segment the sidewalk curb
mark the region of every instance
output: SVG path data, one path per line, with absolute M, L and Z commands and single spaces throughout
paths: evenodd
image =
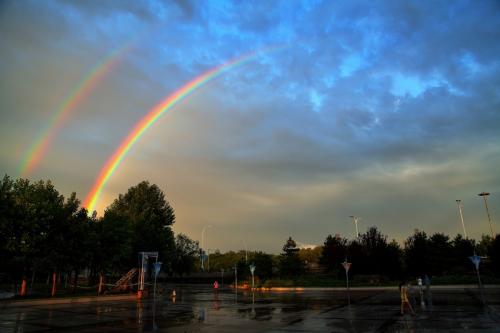
M 129 301 L 137 299 L 137 295 L 133 294 L 129 294 L 125 295 L 115 295 L 93 296 L 78 297 L 58 298 L 44 299 L 24 300 L 2 301 L 0 303 L 0 308 L 2 309 L 16 307 L 38 306 L 47 305 L 67 304 L 88 303 L 92 303 L 108 301 Z
M 271 287 L 267 288 L 255 288 L 255 291 L 264 292 L 297 292 L 320 291 L 345 291 L 347 287 Z M 462 289 L 475 289 L 479 287 L 476 285 L 473 284 L 469 285 L 430 285 L 431 290 L 439 290 Z M 394 291 L 399 289 L 398 286 L 375 286 L 371 287 L 350 287 L 349 289 L 352 291 L 367 291 L 371 290 L 378 291 Z M 500 289 L 500 285 L 483 285 L 483 289 Z M 239 287 L 238 290 L 247 290 L 251 291 L 251 289 L 246 289 Z M 413 285 L 414 289 L 418 287 L 417 285 Z

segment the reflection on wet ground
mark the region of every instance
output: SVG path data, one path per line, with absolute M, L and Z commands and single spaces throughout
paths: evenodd
M 417 316 L 399 315 L 399 295 L 397 289 L 383 290 L 351 290 L 351 306 L 347 306 L 345 291 L 309 290 L 301 292 L 259 292 L 237 291 L 228 289 L 215 292 L 210 288 L 197 285 L 169 286 L 165 287 L 165 295 L 159 296 L 155 303 L 151 298 L 140 301 L 102 302 L 98 304 L 66 304 L 23 307 L 2 307 L 0 313 L 0 332 L 153 332 L 353 332 L 376 332 L 463 331 L 500 332 L 500 289 L 488 289 L 486 296 L 487 305 L 483 307 L 476 289 L 452 289 L 434 290 L 432 294 L 432 305 L 422 309 L 418 301 L 415 305 Z M 176 292 L 176 298 L 167 297 L 174 288 Z

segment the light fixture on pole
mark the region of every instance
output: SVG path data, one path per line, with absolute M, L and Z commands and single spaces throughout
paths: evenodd
M 348 306 L 350 306 L 350 299 L 349 282 L 349 277 L 348 273 L 352 263 L 348 262 L 346 257 L 344 262 L 342 264 L 345 270 L 346 276 L 346 288 L 347 292 Z
M 464 223 L 463 214 L 462 208 L 463 209 L 462 203 L 460 199 L 458 199 L 456 200 L 459 210 L 460 216 L 463 229 L 464 235 L 464 236 L 466 239 L 468 238 L 467 235 Z
M 355 225 L 356 231 L 356 239 L 359 238 L 358 223 L 358 222 L 360 218 L 356 216 L 348 216 L 352 218 Z
M 249 264 L 251 265 L 249 266 L 252 277 L 252 291 L 256 290 L 253 288 L 255 288 L 254 285 L 254 274 L 256 266 L 252 263 L 253 264 Z
M 496 238 L 495 237 L 492 225 L 491 219 L 488 208 L 487 201 L 486 197 L 490 195 L 490 193 L 486 192 L 482 192 L 477 195 L 483 197 L 487 214 L 490 228 L 492 239 Z

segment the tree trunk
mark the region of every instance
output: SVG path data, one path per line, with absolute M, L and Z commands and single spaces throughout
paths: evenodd
M 53 281 L 52 287 L 51 296 L 54 297 L 56 293 L 57 274 L 54 270 L 52 277 L 52 281 Z
M 35 275 L 36 271 L 34 270 L 32 274 L 31 284 L 30 286 L 29 293 L 31 294 L 33 290 L 33 286 L 35 281 Z
M 78 270 L 75 269 L 74 276 L 73 286 L 72 291 L 73 295 L 75 293 L 77 288 L 78 278 L 79 273 Z

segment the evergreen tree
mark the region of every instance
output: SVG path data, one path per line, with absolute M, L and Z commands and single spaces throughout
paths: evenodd
M 304 264 L 300 258 L 298 254 L 299 249 L 298 249 L 295 241 L 290 237 L 285 243 L 283 247 L 283 252 L 280 256 L 280 272 L 281 276 L 288 277 L 296 277 L 303 274 L 305 270 Z

